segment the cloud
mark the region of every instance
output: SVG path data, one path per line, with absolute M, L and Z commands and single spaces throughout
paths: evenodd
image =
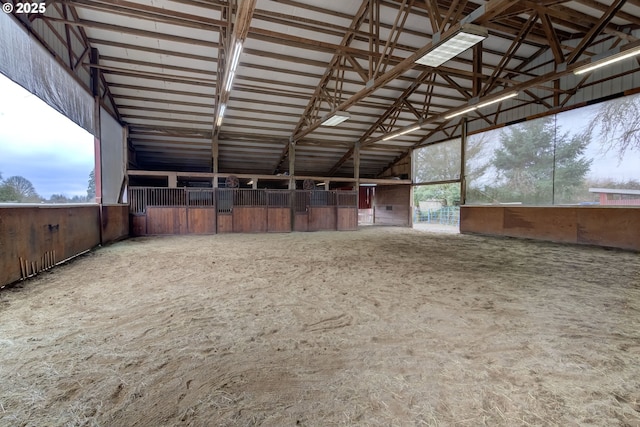
M 7 78 L 0 74 L 0 145 L 0 171 L 4 178 L 15 175 L 23 176 L 31 181 L 39 194 L 47 198 L 54 194 L 64 194 L 70 197 L 77 195 L 86 195 L 86 191 L 89 174 L 94 167 L 94 137 L 41 100 Z

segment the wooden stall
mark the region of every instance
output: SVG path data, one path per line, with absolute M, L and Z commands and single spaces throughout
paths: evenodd
M 589 244 L 640 251 L 640 208 L 583 206 L 528 207 L 524 206 L 461 206 L 460 219 L 460 233 L 468 233 L 516 237 L 567 243 Z
M 131 187 L 129 193 L 132 235 L 161 234 L 207 234 L 236 232 L 245 233 L 338 230 L 357 230 L 357 193 L 353 191 L 311 191 L 248 189 L 210 189 Z
M 378 225 L 411 226 L 411 185 L 380 185 L 376 187 L 374 205 L 374 223 Z

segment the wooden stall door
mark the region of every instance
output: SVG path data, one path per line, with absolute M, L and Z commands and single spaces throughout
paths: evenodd
M 187 234 L 187 207 L 147 207 L 147 234 L 156 235 Z
M 290 232 L 292 227 L 291 226 L 291 208 L 281 208 L 269 207 L 267 213 L 267 232 Z
M 313 206 L 309 208 L 309 220 L 308 231 L 313 231 L 336 230 L 337 224 L 336 217 L 337 215 L 336 206 Z
M 217 229 L 216 220 L 217 214 L 215 208 L 209 207 L 189 207 L 187 212 L 188 226 L 188 232 L 191 234 L 215 234 Z
M 350 231 L 358 229 L 358 209 L 355 207 L 337 207 L 337 230 L 342 231 Z
M 389 185 L 387 186 L 377 186 L 375 195 L 374 223 L 378 225 L 410 226 L 411 222 L 411 189 L 410 185 Z
M 246 233 L 259 233 L 267 231 L 267 207 L 259 207 L 237 206 L 233 208 L 233 232 Z

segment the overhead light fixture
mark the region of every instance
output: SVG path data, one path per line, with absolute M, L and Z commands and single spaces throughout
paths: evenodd
M 216 124 L 218 127 L 221 126 L 226 108 L 226 104 L 223 104 L 220 108 L 217 119 Z
M 231 64 L 229 68 L 225 84 L 225 91 L 230 91 L 232 86 L 237 66 L 238 66 L 239 59 L 242 49 L 242 44 L 240 41 L 236 41 L 232 59 Z
M 440 41 L 440 33 L 435 33 L 432 40 L 433 48 L 420 58 L 416 60 L 416 63 L 432 67 L 437 67 L 455 57 L 488 37 L 488 31 L 486 28 L 471 24 L 463 24 L 460 29 L 444 40 Z
M 462 115 L 475 110 L 478 107 L 474 106 L 469 108 L 468 108 L 458 112 L 445 116 L 445 119 L 449 119 L 457 116 Z
M 349 113 L 342 111 L 335 111 L 334 113 L 327 118 L 323 120 L 324 121 L 320 124 L 323 126 L 335 126 L 347 120 L 351 117 Z
M 500 102 L 504 100 L 512 98 L 517 96 L 518 95 L 517 91 L 512 93 L 508 94 L 498 98 L 476 105 L 476 108 L 482 108 L 489 105 Z
M 578 68 L 574 70 L 574 74 L 578 75 L 586 73 L 594 70 L 623 60 L 640 54 L 640 46 L 635 48 L 625 50 L 614 53 L 609 52 L 592 57 L 590 63 Z
M 445 119 L 449 119 L 457 116 L 462 115 L 480 108 L 506 100 L 517 96 L 518 94 L 517 92 L 513 92 L 498 98 L 483 102 L 460 111 L 456 112 L 445 117 Z
M 388 135 L 382 139 L 385 141 L 393 139 L 402 135 L 416 131 L 422 128 L 418 125 L 400 132 L 393 134 Z

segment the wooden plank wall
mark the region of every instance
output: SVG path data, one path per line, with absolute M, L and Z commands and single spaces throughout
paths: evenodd
M 378 225 L 411 226 L 411 185 L 391 185 L 389 186 L 376 186 L 374 205 L 374 223 Z
M 337 230 L 342 231 L 358 230 L 358 209 L 355 207 L 337 207 Z
M 640 208 L 579 206 L 573 207 L 556 206 L 552 207 L 476 206 L 462 206 L 460 214 L 460 233 L 468 233 L 516 237 L 567 243 L 587 244 L 640 251 Z
M 299 213 L 295 213 L 294 222 L 294 231 L 299 232 L 305 232 L 309 231 L 309 216 L 308 212 L 301 212 Z
M 231 213 L 224 214 L 218 213 L 217 220 L 217 232 L 222 234 L 223 233 L 229 233 L 233 232 L 233 217 Z
M 286 207 L 284 208 L 269 207 L 267 213 L 267 232 L 290 232 L 292 229 L 291 212 L 291 208 Z
M 104 243 L 118 240 L 129 236 L 129 205 L 102 205 L 102 239 Z
M 197 191 L 189 189 L 135 187 L 130 189 L 131 211 L 131 235 L 164 234 L 209 234 L 235 232 L 246 233 L 279 232 L 333 230 L 357 230 L 358 223 L 357 200 L 357 192 L 294 191 L 234 190 L 224 189 L 217 191 Z M 211 204 L 211 197 L 215 196 L 218 205 Z
M 255 206 L 235 206 L 232 213 L 233 219 L 233 232 L 246 233 L 263 233 L 267 231 L 267 207 Z
M 308 231 L 314 231 L 337 230 L 337 214 L 335 206 L 309 206 L 308 225 Z
M 216 210 L 212 208 L 203 207 L 199 208 L 188 207 L 187 211 L 188 231 L 191 234 L 215 234 L 217 229 L 216 219 L 217 215 Z
M 147 223 L 146 218 L 147 220 L 146 214 L 136 213 L 138 214 L 130 214 L 130 221 L 131 227 L 130 234 L 133 236 L 142 236 L 147 235 Z
M 0 207 L 0 287 L 49 268 L 62 261 L 92 248 L 100 243 L 100 207 L 96 205 L 79 206 Z
M 187 208 L 183 207 L 147 207 L 147 232 L 151 235 L 162 235 L 187 234 L 188 229 L 187 224 Z

